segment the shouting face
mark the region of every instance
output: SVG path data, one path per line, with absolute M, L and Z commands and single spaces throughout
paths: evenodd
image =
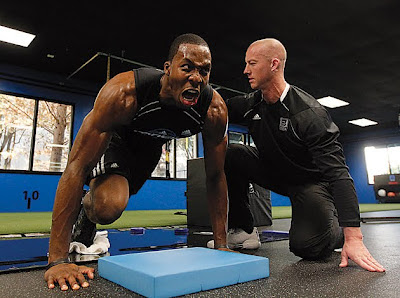
M 177 106 L 184 107 L 190 107 L 196 104 L 202 92 L 208 83 L 211 69 L 211 54 L 209 48 L 203 45 L 187 44 L 181 44 L 176 54 L 172 60 L 164 63 L 164 70 L 166 77 L 167 85 L 164 92 L 164 96 L 173 98 Z

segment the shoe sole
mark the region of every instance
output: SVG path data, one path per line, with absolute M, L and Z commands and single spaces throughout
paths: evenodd
M 247 240 L 240 244 L 236 244 L 228 243 L 229 248 L 234 249 L 257 249 L 261 247 L 261 243 L 258 241 L 251 240 Z

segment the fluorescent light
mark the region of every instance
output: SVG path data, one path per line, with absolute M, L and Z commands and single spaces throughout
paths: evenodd
M 0 41 L 4 41 L 5 42 L 14 44 L 25 47 L 28 47 L 29 45 L 35 37 L 35 35 L 17 30 L 9 28 L 2 26 L 0 26 Z
M 318 99 L 318 102 L 322 105 L 331 108 L 335 108 L 343 106 L 349 105 L 349 103 L 339 99 L 330 96 L 326 96 L 328 97 L 325 97 Z
M 364 118 L 359 118 L 361 119 L 350 120 L 349 123 L 363 127 L 368 126 L 379 124 L 377 122 Z

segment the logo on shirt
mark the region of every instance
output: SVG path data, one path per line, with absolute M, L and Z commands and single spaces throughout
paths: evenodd
M 260 114 L 255 114 L 253 118 L 251 119 L 254 120 L 259 120 L 262 118 L 258 115 Z
M 288 130 L 289 120 L 290 119 L 281 117 L 280 120 L 279 126 L 279 130 L 283 131 L 287 131 Z

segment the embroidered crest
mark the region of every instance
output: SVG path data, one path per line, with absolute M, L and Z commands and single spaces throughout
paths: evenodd
M 288 130 L 289 120 L 290 119 L 281 117 L 280 120 L 279 126 L 279 130 L 283 131 L 287 131 Z

